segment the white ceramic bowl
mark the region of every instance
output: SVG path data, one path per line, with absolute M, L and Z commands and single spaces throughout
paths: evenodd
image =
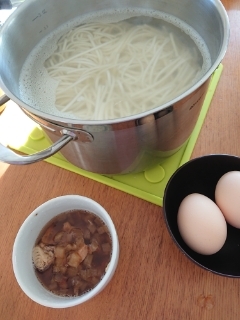
M 119 255 L 119 244 L 117 234 L 113 223 L 109 215 L 101 205 L 89 198 L 77 195 L 67 195 L 52 199 L 42 204 L 31 213 L 24 222 L 19 230 L 14 243 L 12 259 L 14 273 L 18 283 L 27 296 L 36 302 L 44 306 L 55 308 L 64 308 L 74 306 L 82 303 L 90 299 L 102 291 L 112 278 L 117 266 Z M 32 260 L 32 249 L 40 232 L 47 223 L 55 216 L 61 213 L 73 209 L 80 209 L 89 211 L 94 213 L 100 217 L 108 227 L 112 240 L 112 256 L 106 272 L 104 276 L 101 280 L 98 285 L 88 292 L 78 297 L 61 297 L 54 294 L 44 288 L 36 277 Z

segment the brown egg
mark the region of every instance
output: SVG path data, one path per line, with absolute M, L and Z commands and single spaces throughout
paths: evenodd
M 200 254 L 209 255 L 216 253 L 221 249 L 225 242 L 227 235 L 227 226 L 226 221 L 221 211 L 213 201 L 202 194 L 194 193 L 185 197 L 181 203 L 178 212 L 177 220 L 179 231 L 185 243 L 193 250 Z
M 218 182 L 215 191 L 215 199 L 216 203 L 219 207 L 224 215 L 227 222 L 231 225 L 237 228 L 240 228 L 240 171 L 230 171 L 222 176 Z

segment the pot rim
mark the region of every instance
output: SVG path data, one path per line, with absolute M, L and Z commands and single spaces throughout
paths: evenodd
M 216 10 L 218 11 L 223 23 L 223 32 L 224 30 L 222 47 L 216 60 L 205 74 L 198 82 L 183 93 L 175 98 L 161 105 L 146 111 L 140 113 L 125 117 L 106 120 L 89 120 L 73 119 L 75 118 L 57 116 L 46 113 L 34 108 L 27 104 L 23 101 L 15 96 L 4 84 L 0 74 L 0 86 L 5 93 L 8 97 L 22 108 L 35 115 L 43 119 L 48 120 L 54 123 L 58 123 L 63 125 L 68 124 L 76 125 L 80 123 L 84 125 L 107 125 L 132 121 L 151 115 L 164 109 L 169 106 L 174 104 L 185 98 L 196 90 L 208 80 L 217 68 L 221 62 L 226 53 L 229 41 L 230 35 L 230 25 L 228 16 L 226 11 L 223 5 L 220 0 L 215 0 Z M 10 23 L 17 13 L 15 10 L 6 21 Z M 3 27 L 1 31 L 4 30 L 4 24 Z

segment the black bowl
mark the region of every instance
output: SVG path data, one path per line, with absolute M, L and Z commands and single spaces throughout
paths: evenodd
M 202 255 L 197 253 L 188 247 L 183 240 L 179 232 L 177 224 L 177 217 L 178 209 L 182 200 L 188 195 L 192 193 L 199 193 L 205 195 L 215 202 L 215 188 L 217 183 L 221 176 L 230 171 L 240 171 L 240 158 L 236 156 L 226 155 L 221 155 L 213 154 L 191 160 L 179 168 L 171 177 L 165 189 L 163 201 L 163 208 L 166 225 L 174 241 L 181 250 L 188 258 L 201 267 L 219 275 L 231 277 L 240 277 L 240 230 L 227 224 L 227 238 L 225 243 L 221 250 L 212 255 Z

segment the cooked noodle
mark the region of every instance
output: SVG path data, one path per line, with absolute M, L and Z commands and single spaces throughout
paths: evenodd
M 117 23 L 89 23 L 75 28 L 59 39 L 58 48 L 44 64 L 50 77 L 58 81 L 56 93 L 56 108 L 61 111 L 73 114 L 76 118 L 90 120 L 112 119 L 136 114 L 156 107 L 178 96 L 192 85 L 201 71 L 198 54 L 176 39 L 173 34 L 168 32 L 165 28 L 158 29 L 152 26 L 144 24 L 140 25 L 133 25 L 125 21 Z

